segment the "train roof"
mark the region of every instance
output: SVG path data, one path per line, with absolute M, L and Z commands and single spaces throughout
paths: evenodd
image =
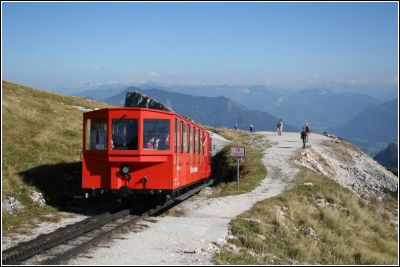
M 160 110 L 147 108 L 129 107 L 113 107 L 109 108 L 103 108 L 90 111 L 84 113 L 89 113 L 101 111 L 108 110 L 112 111 L 117 110 L 124 110 L 141 111 L 147 111 L 160 113 L 169 114 L 175 114 L 179 116 L 181 115 L 179 115 L 174 112 Z
M 149 112 L 160 113 L 177 116 L 198 126 L 204 128 L 204 127 L 197 122 L 192 119 L 176 113 L 177 112 L 167 111 L 161 110 L 148 108 L 128 107 L 112 107 L 110 108 L 103 108 L 90 111 L 86 112 L 83 113 L 85 114 L 89 114 L 104 111 L 106 110 L 111 111 L 121 110 L 138 111 L 144 111 Z

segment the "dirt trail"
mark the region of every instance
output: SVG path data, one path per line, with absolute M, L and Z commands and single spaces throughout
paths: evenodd
M 211 189 L 206 189 L 197 195 L 175 207 L 169 214 L 176 213 L 180 216 L 172 216 L 156 217 L 157 223 L 145 222 L 147 228 L 137 233 L 128 233 L 123 235 L 123 239 L 115 239 L 108 244 L 109 247 L 102 247 L 93 249 L 84 257 L 70 260 L 68 264 L 90 265 L 97 264 L 127 265 L 132 264 L 144 265 L 189 264 L 212 264 L 211 259 L 218 245 L 223 245 L 228 234 L 228 223 L 236 216 L 249 209 L 258 201 L 278 195 L 298 171 L 296 167 L 289 164 L 290 159 L 294 152 L 302 146 L 299 133 L 284 133 L 280 136 L 272 132 L 259 132 L 272 142 L 272 147 L 265 150 L 263 159 L 268 171 L 268 175 L 256 189 L 249 193 L 218 198 L 208 198 L 207 195 L 211 193 Z M 319 143 L 324 137 L 315 137 L 311 135 L 310 143 Z

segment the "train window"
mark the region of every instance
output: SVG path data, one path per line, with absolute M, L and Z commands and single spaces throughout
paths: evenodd
M 178 121 L 175 117 L 175 129 L 174 134 L 175 138 L 174 151 L 176 153 L 178 149 Z
M 85 146 L 87 150 L 103 150 L 107 149 L 107 121 L 104 119 L 87 119 L 86 122 L 86 144 Z
M 194 153 L 198 153 L 198 143 L 199 139 L 198 138 L 198 134 L 199 132 L 197 128 L 195 128 L 195 138 L 194 149 Z
M 203 132 L 202 145 L 202 153 L 204 156 L 205 152 L 205 146 L 206 142 L 207 138 L 206 140 L 206 136 L 205 132 Z
M 112 141 L 111 145 L 113 150 L 138 150 L 138 119 L 112 119 Z
M 184 122 L 180 121 L 180 130 L 179 132 L 180 136 L 180 140 L 179 149 L 182 154 L 183 150 L 183 123 Z
M 144 142 L 143 149 L 165 150 L 169 150 L 170 146 L 170 120 L 164 119 L 144 119 Z
M 176 151 L 179 152 L 180 150 L 180 146 L 182 145 L 181 142 L 182 141 L 181 137 L 181 133 L 182 129 L 179 122 L 177 120 L 177 141 L 176 145 L 177 143 L 177 147 Z
M 197 147 L 197 153 L 200 154 L 200 144 L 201 140 L 200 137 L 201 139 L 200 130 L 199 128 L 198 132 L 197 141 L 197 145 L 196 143 Z
M 199 141 L 200 139 L 199 144 L 199 153 L 202 154 L 203 154 L 203 137 L 204 139 L 203 134 L 203 133 L 204 132 L 200 131 L 200 137 Z
M 189 126 L 189 153 L 193 153 L 193 127 Z
M 182 122 L 183 127 L 182 130 L 182 153 L 184 152 L 188 152 L 186 151 L 187 147 L 187 125 Z

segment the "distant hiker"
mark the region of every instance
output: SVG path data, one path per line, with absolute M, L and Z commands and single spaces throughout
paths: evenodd
M 236 131 L 238 127 L 237 123 L 236 122 L 234 128 Z
M 307 134 L 306 138 L 306 142 L 308 142 L 308 137 L 311 131 L 310 127 L 309 127 L 307 122 L 306 121 L 304 128 Z
M 303 148 L 305 148 L 305 145 L 307 141 L 306 142 L 307 136 L 308 135 L 305 129 L 305 127 L 303 127 L 303 129 L 301 133 L 301 138 L 303 142 Z
M 250 124 L 250 132 L 253 132 L 253 126 L 254 125 Z
M 277 131 L 279 136 L 281 136 L 283 128 L 283 123 L 282 119 L 280 119 L 277 124 Z

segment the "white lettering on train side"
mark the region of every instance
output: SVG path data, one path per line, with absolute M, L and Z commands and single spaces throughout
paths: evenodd
M 198 167 L 197 166 L 195 167 L 191 167 L 190 169 L 190 173 L 197 173 L 198 171 Z

